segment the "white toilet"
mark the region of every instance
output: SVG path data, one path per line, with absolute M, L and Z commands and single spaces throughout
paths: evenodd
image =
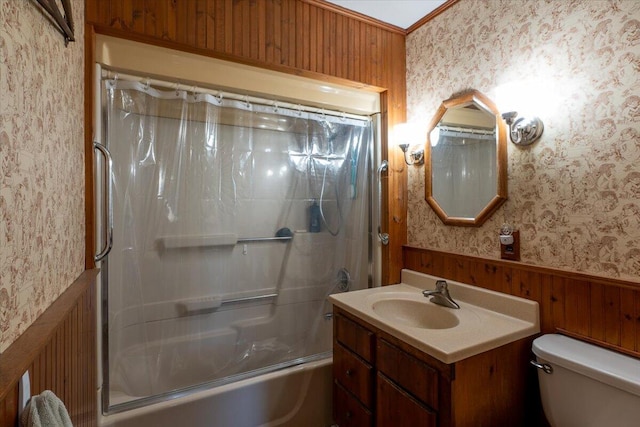
M 640 427 L 640 360 L 571 338 L 556 334 L 548 334 L 533 340 L 533 350 L 537 360 L 531 362 L 539 368 L 538 375 L 542 405 L 547 419 L 553 427 Z

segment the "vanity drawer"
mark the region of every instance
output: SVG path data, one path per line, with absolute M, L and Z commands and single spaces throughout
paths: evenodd
M 369 363 L 373 363 L 373 358 L 375 347 L 375 337 L 374 333 L 361 326 L 355 322 L 339 314 L 334 317 L 335 321 L 335 329 L 334 331 L 336 340 L 352 351 L 357 354 Z
M 426 427 L 437 427 L 438 419 L 437 413 L 428 408 L 395 384 L 387 379 L 384 375 L 378 373 L 377 380 L 377 386 L 376 423 L 377 427 L 415 426 Z
M 377 345 L 377 368 L 384 375 L 398 384 L 402 384 L 402 387 L 410 393 L 434 409 L 438 411 L 438 402 L 439 376 L 438 371 L 404 351 L 380 338 Z
M 373 420 L 371 412 L 364 407 L 361 403 L 350 394 L 338 383 L 334 382 L 333 390 L 334 394 L 333 400 L 334 402 L 333 412 L 334 420 L 339 427 L 371 427 Z
M 336 380 L 349 391 L 367 407 L 371 407 L 373 403 L 373 368 L 341 345 L 339 344 L 334 346 L 333 361 L 333 375 Z

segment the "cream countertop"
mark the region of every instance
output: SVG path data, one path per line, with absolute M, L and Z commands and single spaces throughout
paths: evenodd
M 334 305 L 411 345 L 445 363 L 453 363 L 540 332 L 539 311 L 537 302 L 453 281 L 447 280 L 451 297 L 460 305 L 461 309 L 452 309 L 433 304 L 421 294 L 424 289 L 435 289 L 435 282 L 441 278 L 403 269 L 401 284 L 331 295 L 329 299 Z M 445 329 L 428 329 L 409 326 L 400 319 L 396 321 L 383 317 L 372 308 L 376 302 L 390 299 L 410 300 L 428 304 L 439 310 L 450 312 L 458 318 L 459 322 L 456 326 Z

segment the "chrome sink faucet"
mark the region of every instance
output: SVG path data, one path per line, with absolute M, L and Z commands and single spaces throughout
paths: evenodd
M 447 282 L 444 280 L 437 280 L 436 283 L 436 290 L 424 290 L 422 293 L 424 297 L 431 297 L 430 301 L 436 304 L 451 308 L 459 309 L 460 307 L 451 297 L 449 293 Z

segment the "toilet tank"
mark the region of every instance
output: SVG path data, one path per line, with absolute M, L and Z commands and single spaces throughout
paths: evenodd
M 600 427 L 604 426 L 629 427 L 636 427 L 640 425 L 640 360 L 571 338 L 556 334 L 548 334 L 535 339 L 533 343 L 533 351 L 539 364 L 549 364 L 553 370 L 549 375 L 539 368 L 538 374 L 542 404 L 547 419 L 553 427 Z

